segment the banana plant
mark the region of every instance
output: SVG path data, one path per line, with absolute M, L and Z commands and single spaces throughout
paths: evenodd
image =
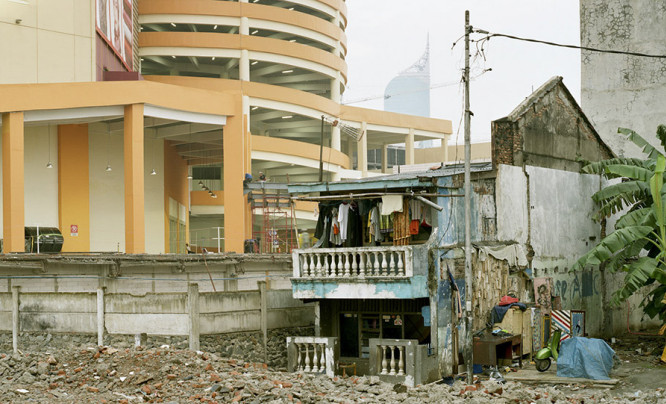
M 583 168 L 581 172 L 601 174 L 608 179 L 621 179 L 594 194 L 592 198 L 600 206 L 595 218 L 599 220 L 624 212 L 615 225 L 615 230 L 607 236 L 573 265 L 571 272 L 590 266 L 603 265 L 612 272 L 625 272 L 623 285 L 613 295 L 612 304 L 618 305 L 642 288 L 651 285 L 655 286 L 646 297 L 642 304 L 645 314 L 652 318 L 657 317 L 666 320 L 666 230 L 666 189 L 664 189 L 664 174 L 666 170 L 666 158 L 663 152 L 654 147 L 632 130 L 621 128 L 617 131 L 625 135 L 647 155 L 646 159 L 636 159 L 616 158 L 588 164 Z M 656 134 L 665 150 L 666 143 L 666 126 L 660 124 Z

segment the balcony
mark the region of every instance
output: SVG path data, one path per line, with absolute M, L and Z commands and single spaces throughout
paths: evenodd
M 288 372 L 301 372 L 319 374 L 324 374 L 332 378 L 336 374 L 339 355 L 339 351 L 338 338 L 318 337 L 287 337 L 288 361 Z
M 303 299 L 329 298 L 334 299 L 359 299 L 398 298 L 411 299 L 429 296 L 426 285 L 428 260 L 427 255 L 427 245 L 407 246 L 356 247 L 350 248 L 317 248 L 296 250 L 292 253 L 293 269 L 292 286 L 294 298 Z
M 395 246 L 393 247 L 367 247 L 328 249 L 317 249 L 297 250 L 294 262 L 294 277 L 302 279 L 328 279 L 335 278 L 343 280 L 374 278 L 397 279 L 413 276 L 412 251 L 412 246 Z
M 409 387 L 431 382 L 438 379 L 438 363 L 435 355 L 430 355 L 428 345 L 418 345 L 418 340 L 394 339 L 369 339 L 370 351 L 369 374 L 379 376 L 380 380 L 390 383 L 402 383 Z

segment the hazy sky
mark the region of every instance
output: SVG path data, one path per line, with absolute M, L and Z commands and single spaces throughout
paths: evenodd
M 348 87 L 343 96 L 343 103 L 383 95 L 385 87 L 396 74 L 412 65 L 424 53 L 427 35 L 430 34 L 431 64 L 431 85 L 448 84 L 431 90 L 431 116 L 452 120 L 454 132 L 450 143 L 455 142 L 462 111 L 462 87 L 459 83 L 464 65 L 464 41 L 460 41 L 452 51 L 452 43 L 464 33 L 464 11 L 470 9 L 470 22 L 476 28 L 494 32 L 541 39 L 570 44 L 580 44 L 579 25 L 579 2 L 574 0 L 347 0 L 349 22 L 347 27 L 349 80 Z M 563 76 L 565 84 L 576 98 L 580 101 L 580 51 L 522 42 L 501 38 L 493 38 L 485 46 L 485 58 L 476 56 L 471 70 L 473 78 L 487 68 L 493 69 L 471 81 L 472 142 L 488 141 L 490 137 L 490 121 L 506 116 L 526 97 L 553 76 Z M 361 107 L 383 109 L 383 98 L 350 104 Z M 457 142 L 463 144 L 462 127 Z M 472 56 L 476 53 L 476 44 L 471 44 Z

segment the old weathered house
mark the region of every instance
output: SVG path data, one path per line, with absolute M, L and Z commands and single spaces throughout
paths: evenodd
M 309 248 L 293 252 L 293 297 L 316 303 L 316 336 L 293 338 L 288 342 L 293 369 L 333 373 L 352 364 L 359 373 L 379 375 L 390 381 L 419 384 L 453 373 L 458 361 L 458 326 L 456 284 L 464 303 L 464 222 L 462 166 L 446 166 L 424 172 L 398 174 L 354 181 L 291 185 L 288 192 L 322 201 L 320 211 L 346 203 L 358 202 L 365 243 L 347 247 Z M 508 116 L 492 123 L 493 162 L 472 165 L 472 228 L 474 284 L 473 309 L 475 330 L 485 328 L 491 309 L 503 295 L 511 292 L 524 302 L 535 304 L 533 278 L 550 277 L 553 284 L 552 295 L 559 296 L 563 308 L 587 311 L 586 332 L 595 336 L 612 330 L 607 328 L 609 312 L 601 308 L 616 279 L 599 271 L 568 273 L 570 266 L 601 237 L 602 227 L 592 219 L 595 207 L 590 197 L 603 186 L 601 177 L 579 173 L 583 159 L 591 161 L 612 157 L 612 152 L 603 142 L 559 77 L 554 77 L 529 96 Z M 412 204 L 420 194 L 439 206 L 441 211 L 422 205 L 432 229 L 425 231 L 423 225 L 410 237 L 387 236 L 382 242 L 368 243 L 367 230 L 368 208 L 387 196 L 399 196 Z M 407 209 L 408 203 L 403 203 L 411 216 L 422 222 L 424 217 L 419 208 Z M 524 353 L 533 347 L 532 340 L 523 337 Z

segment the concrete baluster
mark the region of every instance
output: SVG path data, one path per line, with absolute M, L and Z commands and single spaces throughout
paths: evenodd
M 296 365 L 297 371 L 303 371 L 302 359 L 301 350 L 302 349 L 301 344 L 297 343 L 294 343 L 296 347 L 297 353 L 297 367 Z
M 325 373 L 326 371 L 326 357 L 325 352 L 326 344 L 320 344 L 321 352 L 320 362 L 320 366 L 319 371 Z
M 389 256 L 389 265 L 388 274 L 391 275 L 396 275 L 396 271 L 394 259 L 394 254 L 393 250 L 388 252 Z
M 319 344 L 313 343 L 313 363 L 312 372 L 316 373 L 317 372 L 319 371 L 319 366 L 318 368 L 319 363 L 318 350 L 317 351 L 318 345 Z
M 360 252 L 359 255 L 359 277 L 364 279 L 365 275 L 366 263 L 367 258 L 367 254 L 364 252 Z
M 398 375 L 401 376 L 405 374 L 404 369 L 404 351 L 405 347 L 404 346 L 400 346 L 399 349 L 399 356 L 400 354 L 398 365 Z
M 321 258 L 323 262 L 323 272 L 322 276 L 329 276 L 329 267 L 330 269 L 329 260 L 328 262 L 329 255 L 324 253 L 324 254 L 321 255 Z
M 388 363 L 386 357 L 386 350 L 387 346 L 382 345 L 381 347 L 382 355 L 381 354 L 382 360 L 381 362 L 382 368 L 381 374 L 385 374 L 384 375 L 388 373 L 387 368 Z
M 379 253 L 375 251 L 374 254 L 374 270 L 372 275 L 375 276 L 379 276 L 380 274 L 380 264 L 378 256 Z
M 404 266 L 402 257 L 404 253 L 404 251 L 399 251 L 398 254 L 397 274 L 399 276 L 403 276 L 405 275 L 404 270 Z
M 337 277 L 337 273 L 336 256 L 334 253 L 331 253 L 330 256 L 331 257 L 330 272 L 329 276 L 333 277 Z
M 301 270 L 301 276 L 306 277 L 310 277 L 309 267 L 308 262 L 308 258 L 309 258 L 308 254 L 302 254 L 301 257 L 302 257 Z
M 320 259 L 320 255 L 315 253 L 316 261 L 315 272 L 316 276 L 321 276 L 322 268 L 322 264 Z
M 383 250 L 381 253 L 382 258 L 381 267 L 381 274 L 382 276 L 386 276 L 388 275 L 387 270 L 387 265 L 386 254 Z
M 310 372 L 311 370 L 311 368 L 310 363 L 311 363 L 309 355 L 309 344 L 307 343 L 305 343 L 305 366 L 304 371 L 306 372 Z
M 357 257 L 356 253 L 352 253 L 351 256 L 352 261 L 351 266 L 351 270 L 352 276 L 356 276 L 355 277 L 359 275 L 357 269 L 358 271 Z
M 343 253 L 344 261 L 344 277 L 350 277 L 350 269 L 349 254 L 345 253 Z
M 394 353 L 396 347 L 394 346 L 389 346 L 390 352 L 390 370 L 389 374 L 392 375 L 396 375 L 396 364 L 395 360 Z

